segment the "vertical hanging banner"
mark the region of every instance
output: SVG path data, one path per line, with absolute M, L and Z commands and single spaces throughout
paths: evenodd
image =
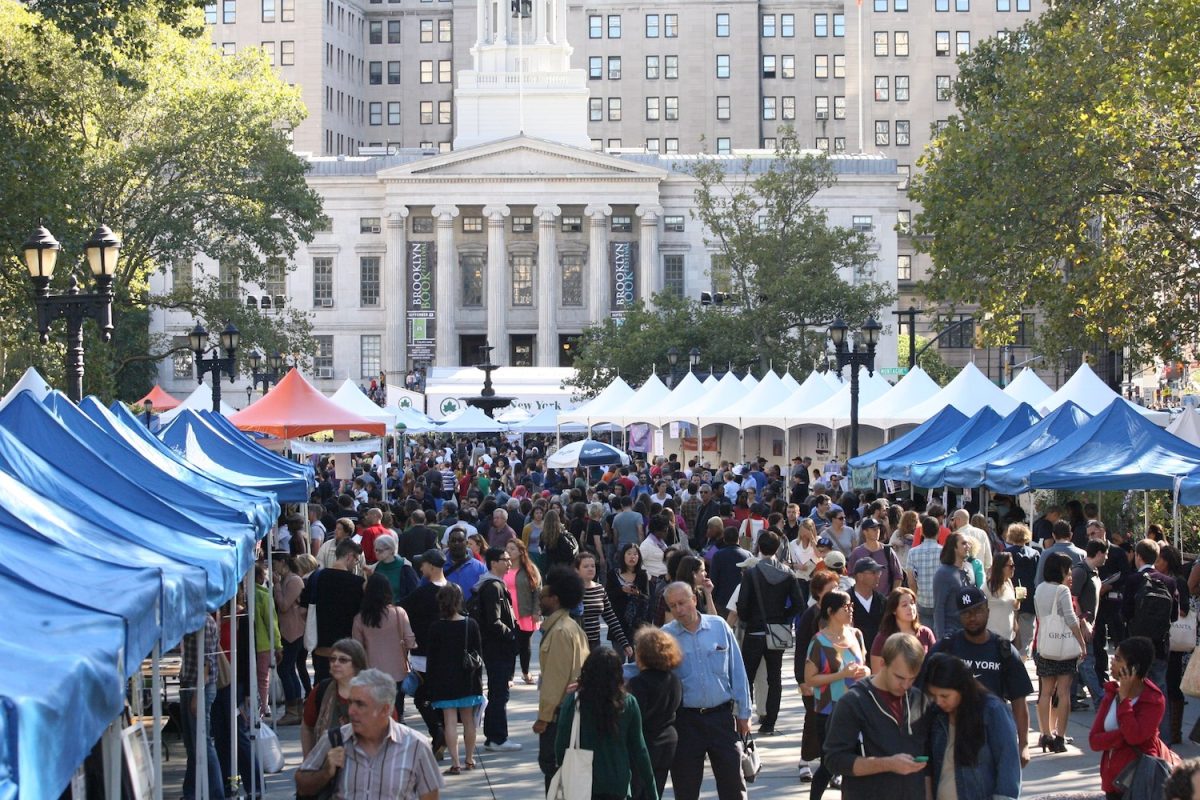
M 434 243 L 429 241 L 410 241 L 407 245 L 406 306 L 408 334 L 407 339 L 407 355 L 410 362 L 432 362 L 435 354 L 435 326 L 434 277 L 436 269 L 434 254 Z
M 637 242 L 609 242 L 609 258 L 612 287 L 612 316 L 619 318 L 632 309 L 637 299 L 637 270 L 639 253 Z

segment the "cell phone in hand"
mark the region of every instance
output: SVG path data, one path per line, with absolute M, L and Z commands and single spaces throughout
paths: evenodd
M 341 747 L 345 744 L 340 726 L 333 726 L 326 732 L 330 743 L 331 749 Z

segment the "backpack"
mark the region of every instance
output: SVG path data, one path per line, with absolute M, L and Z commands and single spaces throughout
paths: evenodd
M 1159 649 L 1168 638 L 1174 614 L 1175 600 L 1164 582 L 1160 579 L 1147 574 L 1141 585 L 1136 591 L 1134 603 L 1134 612 L 1129 629 L 1151 639 Z

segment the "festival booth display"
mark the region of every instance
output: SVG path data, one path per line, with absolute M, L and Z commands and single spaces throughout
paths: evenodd
M 1185 407 L 1167 427 L 1167 431 L 1192 444 L 1200 446 L 1200 412 L 1192 408 Z
M 969 440 L 962 440 L 945 452 L 933 455 L 914 453 L 912 462 L 909 466 L 907 479 L 914 485 L 924 487 L 938 487 L 944 485 L 946 469 L 956 463 L 976 456 L 998 445 L 1009 441 L 1038 423 L 1043 418 L 1029 404 L 1023 402 L 1017 409 L 992 427 Z
M 702 457 L 704 453 L 704 428 L 708 423 L 706 418 L 715 411 L 721 410 L 741 400 L 751 391 L 743 380 L 739 380 L 733 372 L 726 372 L 713 390 L 701 390 L 700 396 L 687 404 L 659 417 L 663 424 L 678 421 L 686 422 L 696 427 L 697 449 Z M 720 452 L 720 438 L 718 437 L 716 451 Z
M 618 376 L 595 397 L 570 411 L 559 412 L 557 420 L 560 425 L 580 423 L 590 430 L 592 425 L 591 416 L 596 410 L 605 410 L 622 405 L 633 396 L 634 391 L 625 380 Z
M 143 407 L 148 400 L 150 402 L 153 411 L 161 412 L 170 410 L 179 406 L 181 401 L 169 394 L 157 384 L 147 393 L 147 394 L 133 404 L 136 407 Z
M 908 407 L 896 407 L 885 427 L 909 424 L 919 424 L 925 421 L 947 406 L 953 406 L 969 417 L 988 406 L 999 415 L 1007 415 L 1017 407 L 1018 401 L 1001 390 L 994 384 L 972 363 L 967 363 L 948 384 L 932 397 Z
M 936 395 L 942 388 L 919 366 L 915 366 L 905 375 L 882 397 L 859 409 L 859 424 L 884 429 L 893 427 L 892 419 L 897 410 L 909 408 L 921 404 Z
M 1032 368 L 1025 368 L 1004 388 L 1003 392 L 1019 402 L 1026 403 L 1036 409 L 1040 408 L 1054 393 L 1037 374 Z
M 912 430 L 894 440 L 857 457 L 848 460 L 847 466 L 852 472 L 856 484 L 867 484 L 879 477 L 878 470 L 881 463 L 891 463 L 895 460 L 900 459 L 907 453 L 917 450 L 931 442 L 940 440 L 966 423 L 968 418 L 954 407 L 947 406 Z
M 1084 362 L 1076 371 L 1069 380 L 1039 406 L 1039 410 L 1044 413 L 1054 409 L 1069 401 L 1074 403 L 1092 415 L 1096 415 L 1110 406 L 1116 400 L 1120 400 L 1138 413 L 1161 427 L 1165 427 L 1170 419 L 1170 413 L 1152 410 L 1128 401 L 1115 392 Z
M 185 410 L 199 411 L 212 409 L 212 386 L 206 383 L 201 383 L 185 398 L 174 408 L 159 414 L 159 425 L 165 427 L 177 416 Z M 220 403 L 220 413 L 227 417 L 237 413 L 235 408 L 222 399 Z

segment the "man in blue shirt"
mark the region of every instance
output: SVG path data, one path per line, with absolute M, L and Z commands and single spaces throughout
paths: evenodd
M 683 686 L 682 703 L 675 716 L 678 744 L 671 772 L 675 796 L 681 800 L 696 800 L 700 794 L 705 756 L 711 763 L 720 800 L 743 800 L 748 796 L 740 765 L 739 737 L 749 733 L 750 691 L 743 661 L 733 632 L 721 617 L 698 613 L 694 588 L 682 582 L 674 582 L 665 589 L 665 601 L 675 619 L 662 629 L 675 637 L 683 654 L 683 661 L 674 671 Z

